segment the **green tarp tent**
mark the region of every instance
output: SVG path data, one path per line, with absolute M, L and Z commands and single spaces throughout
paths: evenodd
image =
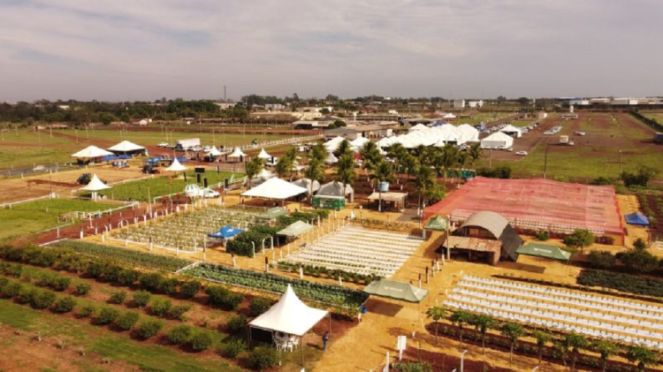
M 277 231 L 277 235 L 281 235 L 291 237 L 296 237 L 300 236 L 313 229 L 315 227 L 305 222 L 301 221 L 297 221 L 283 229 L 278 232 Z
M 448 221 L 444 218 L 438 215 L 428 220 L 425 229 L 429 230 L 446 231 L 446 230 L 448 226 Z
M 385 279 L 380 279 L 382 280 L 372 282 L 367 286 L 365 287 L 364 292 L 369 294 L 417 303 L 424 299 L 428 292 L 428 290 L 416 287 L 409 284 Z
M 518 254 L 541 257 L 550 259 L 554 259 L 563 261 L 567 261 L 571 258 L 571 253 L 564 250 L 556 246 L 533 242 L 530 242 L 517 249 L 516 253 Z

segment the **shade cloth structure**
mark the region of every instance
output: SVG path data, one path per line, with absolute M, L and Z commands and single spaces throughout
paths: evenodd
M 229 239 L 243 232 L 244 230 L 238 228 L 234 228 L 230 225 L 226 225 L 221 228 L 218 232 L 208 234 L 208 236 L 214 238 Z
M 496 132 L 492 134 L 481 140 L 481 148 L 490 149 L 508 149 L 512 147 L 514 139 L 510 136 L 502 132 Z
M 420 123 L 410 128 L 409 131 L 414 131 L 425 130 L 429 128 L 425 125 Z
M 212 157 L 217 157 L 223 154 L 216 146 L 214 146 L 208 151 L 208 155 Z
M 174 172 L 182 172 L 188 170 L 186 169 L 188 168 L 181 164 L 177 158 L 175 158 L 171 164 L 171 165 L 164 169 L 167 171 Z
M 354 195 L 354 191 L 351 185 L 347 184 L 345 186 L 345 193 L 343 190 L 343 184 L 338 181 L 332 181 L 321 186 L 315 196 L 334 197 L 344 198 L 349 196 L 349 199 L 352 203 Z
M 136 144 L 127 140 L 124 140 L 119 143 L 113 146 L 108 148 L 108 150 L 114 153 L 137 153 L 145 151 L 145 147 Z
M 430 230 L 442 231 L 446 231 L 448 227 L 448 220 L 438 215 L 430 219 L 425 226 L 425 229 Z
M 248 324 L 252 327 L 268 331 L 280 332 L 301 337 L 311 329 L 327 315 L 327 311 L 310 307 L 302 302 L 295 293 L 289 283 L 286 290 L 277 303 L 264 313 L 253 320 Z
M 381 296 L 409 302 L 417 303 L 423 300 L 428 295 L 428 290 L 416 287 L 407 283 L 405 283 L 387 279 L 380 279 L 382 280 L 372 282 L 364 288 L 364 292 L 373 295 Z
M 350 142 L 351 147 L 353 151 L 358 151 L 367 143 L 371 141 L 368 138 L 364 137 L 357 137 L 357 138 Z
M 297 237 L 302 235 L 310 231 L 315 228 L 313 226 L 303 221 L 299 220 L 291 224 L 285 228 L 277 232 L 277 234 L 289 237 Z
M 373 201 L 378 201 L 380 200 L 394 203 L 398 207 L 404 208 L 406 200 L 407 193 L 394 192 L 383 192 L 381 193 L 377 192 L 373 192 L 368 196 L 368 200 Z
M 274 177 L 255 187 L 243 193 L 242 196 L 256 197 L 261 198 L 283 200 L 303 194 L 307 192 L 307 189 L 281 179 L 277 177 Z
M 316 180 L 311 181 L 311 179 L 307 178 L 303 178 L 293 182 L 293 184 L 303 187 L 307 189 L 309 194 L 311 194 L 311 190 L 314 193 L 320 189 L 320 183 Z
M 325 160 L 325 163 L 331 165 L 335 164 L 338 162 L 338 158 L 331 152 L 330 152 Z
M 80 159 L 91 159 L 114 155 L 112 152 L 105 150 L 93 145 L 91 145 L 73 154 L 72 153 L 72 157 Z
M 328 141 L 324 143 L 324 145 L 328 152 L 332 152 L 337 150 L 339 146 L 345 139 L 341 136 L 337 136 Z
M 260 184 L 274 177 L 274 173 L 268 170 L 263 168 L 262 170 L 251 179 L 251 184 L 254 185 Z
M 551 245 L 533 242 L 529 242 L 516 250 L 516 254 L 523 255 L 534 256 L 563 261 L 567 261 L 571 258 L 571 253 L 563 250 L 559 247 Z
M 236 158 L 245 157 L 246 155 L 239 147 L 235 147 L 231 154 L 228 155 L 228 157 L 232 158 Z
M 261 159 L 267 160 L 272 158 L 272 156 L 266 152 L 264 148 L 262 148 L 260 152 L 257 156 L 260 160 Z
M 639 212 L 635 212 L 630 214 L 625 215 L 625 219 L 627 223 L 631 225 L 644 226 L 648 226 L 649 224 L 649 220 L 643 213 Z

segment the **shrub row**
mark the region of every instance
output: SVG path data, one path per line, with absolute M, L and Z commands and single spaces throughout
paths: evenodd
M 598 270 L 584 270 L 577 276 L 577 283 L 583 285 L 592 286 L 596 286 L 614 289 L 625 292 L 657 297 L 663 297 L 663 280 L 652 278 L 634 276 L 634 275 Z
M 8 299 L 12 299 L 19 304 L 27 304 L 36 309 L 45 309 L 50 308 L 53 312 L 64 313 L 72 311 L 76 304 L 76 300 L 71 297 L 67 296 L 58 297 L 53 291 L 46 289 L 33 288 L 14 281 L 9 280 L 5 278 L 0 278 L 0 297 Z
M 181 346 L 186 346 L 195 351 L 202 351 L 207 349 L 211 346 L 213 341 L 211 336 L 206 331 L 195 331 L 191 326 L 185 325 L 181 325 L 171 329 L 167 335 L 168 340 L 171 344 Z
M 370 282 L 382 279 L 382 276 L 371 274 L 367 275 L 349 272 L 338 269 L 329 269 L 325 267 L 310 265 L 303 265 L 285 262 L 286 261 L 282 261 L 277 264 L 280 270 L 288 272 L 298 272 L 300 265 L 303 269 L 303 274 L 315 277 L 326 277 L 332 279 L 338 279 L 339 277 L 344 281 L 359 284 L 369 284 Z

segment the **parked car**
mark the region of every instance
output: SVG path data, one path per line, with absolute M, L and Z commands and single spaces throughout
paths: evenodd
M 203 188 L 196 184 L 187 184 L 185 187 L 184 192 L 187 197 L 194 198 L 215 198 L 220 196 L 220 193 L 210 188 Z
M 158 144 L 158 147 L 165 148 L 167 148 L 171 146 L 166 142 L 162 142 Z
M 526 151 L 517 151 L 515 154 L 519 156 L 527 156 L 528 154 L 528 152 Z

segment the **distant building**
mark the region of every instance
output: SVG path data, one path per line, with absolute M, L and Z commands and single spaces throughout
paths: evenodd
M 452 107 L 456 109 L 464 109 L 466 105 L 466 101 L 463 99 L 456 99 L 452 101 Z
M 69 110 L 70 108 L 70 106 L 68 105 L 58 105 L 57 107 L 62 110 Z
M 236 103 L 232 102 L 214 102 L 214 104 L 218 106 L 221 110 L 224 110 L 232 108 L 236 106 Z
M 470 108 L 479 108 L 483 107 L 484 103 L 484 101 L 482 100 L 472 100 L 474 101 L 469 101 L 467 102 L 467 106 Z
M 286 105 L 278 103 L 273 103 L 275 104 L 265 104 L 265 110 L 270 111 L 282 111 L 286 109 Z

